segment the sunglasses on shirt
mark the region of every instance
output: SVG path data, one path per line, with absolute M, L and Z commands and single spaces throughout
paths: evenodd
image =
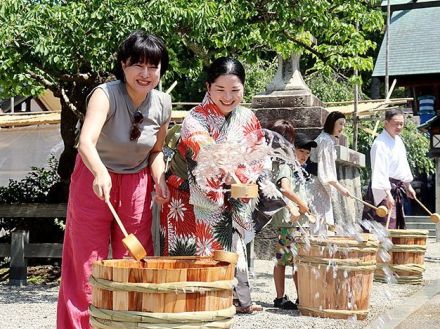
M 141 131 L 139 125 L 140 124 L 143 122 L 144 117 L 142 113 L 138 110 L 134 113 L 133 118 L 132 128 L 130 134 L 130 140 L 133 141 L 137 141 L 141 134 Z

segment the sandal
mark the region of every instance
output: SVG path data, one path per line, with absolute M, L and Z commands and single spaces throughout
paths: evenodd
M 236 313 L 245 314 L 252 314 L 255 312 L 259 312 L 263 310 L 263 308 L 261 305 L 255 304 L 254 303 L 251 305 L 246 307 L 238 306 L 236 304 Z

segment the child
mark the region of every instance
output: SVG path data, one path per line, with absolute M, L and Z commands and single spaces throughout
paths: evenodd
M 284 164 L 274 164 L 279 169 L 276 178 L 276 182 L 284 196 L 290 201 L 288 205 L 273 216 L 272 223 L 273 227 L 277 229 L 279 234 L 278 241 L 276 248 L 276 255 L 277 263 L 274 267 L 273 275 L 277 295 L 274 301 L 274 307 L 291 310 L 297 309 L 298 298 L 294 304 L 285 294 L 285 269 L 286 265 L 293 266 L 294 262 L 294 253 L 292 248 L 296 248 L 294 241 L 297 230 L 295 223 L 300 220 L 305 221 L 298 214 L 296 206 L 301 214 L 305 214 L 309 212 L 308 204 L 304 202 L 305 188 L 305 176 L 297 170 L 292 170 L 291 166 Z M 311 149 L 317 146 L 316 142 L 310 139 L 303 134 L 299 133 L 295 135 L 295 151 L 296 159 L 302 167 L 309 157 Z M 298 288 L 298 280 L 296 271 L 293 275 L 296 291 Z M 302 168 L 298 169 L 306 173 Z

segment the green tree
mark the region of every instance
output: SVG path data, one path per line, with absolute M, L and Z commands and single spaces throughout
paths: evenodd
M 411 170 L 414 175 L 426 174 L 428 175 L 434 173 L 435 168 L 433 160 L 427 156 L 430 149 L 429 136 L 425 133 L 419 131 L 411 116 L 407 116 L 405 120 L 405 125 L 401 135 L 407 151 L 407 157 Z M 374 140 L 374 137 L 371 133 L 374 129 L 376 123 L 373 121 L 362 121 L 359 131 L 358 147 L 358 151 L 366 155 L 367 165 L 361 172 L 363 182 L 362 186 L 366 187 L 370 179 L 371 170 L 370 161 L 370 152 L 371 146 Z M 344 133 L 349 137 L 350 144 L 352 144 L 352 135 L 353 137 L 351 120 L 349 119 Z M 383 122 L 379 122 L 377 132 L 380 133 L 383 129 Z
M 305 81 L 308 86 L 312 91 L 313 94 L 318 97 L 321 101 L 326 102 L 331 102 L 348 101 L 353 100 L 354 96 L 354 84 L 345 77 L 341 75 L 334 72 L 330 73 L 322 72 L 317 71 L 310 74 L 305 77 Z
M 115 51 L 119 42 L 132 30 L 142 28 L 162 36 L 170 48 L 171 70 L 166 75 L 163 82 L 165 86 L 176 80 L 180 82 L 174 94 L 188 96 L 184 88 L 201 90 L 203 86 L 196 87 L 191 82 L 198 77 L 210 60 L 216 56 L 228 54 L 236 56 L 250 63 L 277 53 L 287 56 L 293 51 L 300 51 L 312 55 L 315 69 L 326 71 L 334 69 L 352 70 L 371 70 L 374 62 L 366 53 L 376 45 L 365 36 L 383 26 L 383 20 L 376 1 L 360 0 L 234 0 L 224 1 L 212 0 L 147 0 L 142 2 L 130 0 L 1 0 L 0 5 L 0 79 L 1 98 L 16 95 L 36 95 L 46 88 L 61 98 L 62 108 L 61 134 L 66 147 L 60 159 L 59 173 L 63 182 L 67 185 L 73 167 L 75 154 L 74 139 L 76 121 L 82 118 L 85 111 L 85 97 L 95 85 L 112 78 L 111 72 Z

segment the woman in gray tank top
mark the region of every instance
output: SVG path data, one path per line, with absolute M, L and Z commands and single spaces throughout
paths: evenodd
M 135 31 L 121 43 L 117 56 L 115 75 L 119 80 L 97 86 L 89 95 L 86 115 L 79 141 L 78 154 L 71 180 L 62 262 L 62 273 L 57 312 L 57 329 L 81 329 L 90 327 L 89 306 L 91 302 L 91 288 L 88 280 L 91 273 L 91 266 L 94 261 L 107 258 L 110 241 L 113 259 L 125 257 L 127 253 L 121 242 L 124 236 L 114 221 L 107 203 L 112 204 L 128 232 L 135 234 L 150 256 L 154 253 L 151 231 L 152 216 L 151 207 L 151 192 L 154 181 L 157 203 L 167 202 L 169 193 L 164 176 L 164 165 L 162 149 L 171 113 L 171 100 L 168 94 L 154 90 L 168 66 L 168 53 L 162 40 L 142 31 Z

